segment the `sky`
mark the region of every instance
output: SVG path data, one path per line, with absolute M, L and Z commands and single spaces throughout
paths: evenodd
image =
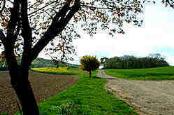
M 159 53 L 166 58 L 167 62 L 171 65 L 174 65 L 174 9 L 164 7 L 160 2 L 155 5 L 150 4 L 145 7 L 144 18 L 144 23 L 142 27 L 137 27 L 130 25 L 126 24 L 125 27 L 126 34 L 122 35 L 117 34 L 114 38 L 108 35 L 107 33 L 103 32 L 98 33 L 92 38 L 88 35 L 83 32 L 81 32 L 81 39 L 76 39 L 73 44 L 76 48 L 77 55 L 73 57 L 76 59 L 73 63 L 79 64 L 79 59 L 84 55 L 93 55 L 100 59 L 102 57 L 110 57 L 128 55 L 132 55 L 140 57 L 147 56 L 150 54 L 155 53 Z M 43 54 L 40 54 L 40 57 L 43 57 Z
M 163 6 L 159 3 L 155 4 L 157 5 L 150 5 L 150 4 L 145 7 L 144 18 L 144 23 L 142 27 L 137 27 L 130 25 L 126 25 L 126 34 L 124 35 L 117 35 L 115 39 L 105 33 L 100 33 L 96 34 L 93 38 L 89 37 L 89 35 L 85 34 L 83 34 L 82 38 L 74 41 L 74 45 L 76 46 L 77 50 L 77 57 L 80 57 L 84 55 L 94 55 L 100 58 L 106 56 L 104 57 L 109 57 L 127 55 L 142 56 L 146 56 L 152 53 L 158 53 L 162 54 L 171 65 L 174 65 L 174 10 L 171 8 L 167 8 Z
M 166 60 L 170 65 L 174 65 L 174 9 L 167 7 L 167 8 L 162 5 L 159 1 L 156 5 L 150 4 L 145 7 L 144 18 L 144 22 L 142 26 L 143 27 L 138 27 L 126 24 L 125 26 L 124 24 L 125 32 L 127 32 L 123 35 L 118 34 L 114 38 L 108 35 L 107 33 L 103 32 L 99 32 L 92 38 L 87 34 L 83 31 L 80 33 L 82 38 L 73 40 L 73 44 L 76 49 L 77 55 L 73 56 L 75 60 L 71 63 L 79 64 L 79 60 L 81 56 L 87 55 L 91 55 L 95 56 L 99 59 L 102 57 L 110 57 L 128 55 L 132 55 L 140 57 L 147 56 L 150 54 L 155 53 L 159 53 L 163 56 L 164 56 Z M 39 53 L 39 57 L 45 58 L 49 58 L 49 56 L 46 56 L 44 52 Z

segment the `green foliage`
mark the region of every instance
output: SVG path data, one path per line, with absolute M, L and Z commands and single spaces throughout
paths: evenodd
M 38 59 L 35 59 L 32 63 L 31 67 L 34 68 L 48 67 L 55 67 L 58 65 L 54 65 L 56 64 L 52 61 L 54 60 L 45 59 L 41 58 L 36 58 Z M 61 64 L 58 66 L 63 67 L 67 66 L 74 67 L 78 67 L 78 65 L 67 63 L 63 64 Z
M 4 71 L 9 69 L 8 68 L 6 64 L 6 62 L 0 60 L 0 71 Z
M 55 67 L 54 63 L 50 60 L 41 58 L 36 58 L 38 59 L 35 59 L 32 63 L 31 67 L 33 68 L 42 67 Z
M 156 68 L 140 69 L 107 69 L 105 70 L 107 74 L 112 75 L 110 76 L 116 77 L 128 79 L 139 80 L 174 80 L 174 67 L 158 67 L 160 68 Z
M 95 56 L 90 56 L 86 55 L 88 56 L 83 56 L 80 60 L 81 65 L 81 69 L 84 70 L 88 71 L 90 74 L 90 78 L 91 76 L 91 71 L 96 70 L 99 66 L 100 64 L 98 60 Z
M 108 59 L 104 62 L 104 68 L 109 69 L 126 69 L 141 68 L 145 68 L 160 67 L 169 66 L 169 64 L 160 56 L 151 56 L 139 58 L 137 57 L 131 56 L 125 55 L 127 56 L 119 57 L 115 57 Z
M 40 106 L 41 115 L 137 115 L 133 109 L 124 102 L 120 100 L 110 93 L 107 92 L 104 87 L 105 87 L 106 80 L 97 78 L 93 79 L 88 78 L 86 73 L 77 69 L 73 71 L 78 74 L 77 75 L 79 79 L 75 85 L 64 91 L 56 95 L 41 103 Z M 96 77 L 96 70 L 93 75 L 93 77 Z
M 6 112 L 2 112 L 4 113 L 0 113 L 0 115 L 8 115 L 8 113 Z

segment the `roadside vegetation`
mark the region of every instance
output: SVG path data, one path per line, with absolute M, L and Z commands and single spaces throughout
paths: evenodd
M 64 91 L 54 96 L 49 98 L 49 99 L 44 101 L 39 105 L 40 109 L 42 115 L 51 115 L 49 114 L 56 115 L 56 114 L 63 115 L 75 115 L 79 114 L 84 115 L 110 115 L 136 115 L 137 113 L 129 105 L 117 98 L 113 95 L 105 90 L 105 86 L 106 80 L 102 79 L 96 78 L 96 70 L 90 79 L 88 76 L 88 73 L 82 71 L 77 68 L 75 70 L 73 67 L 74 74 L 75 72 L 78 79 L 79 77 L 79 79 L 76 84 Z M 47 71 L 44 72 L 52 73 L 51 72 L 47 70 Z M 52 72 L 55 74 L 56 72 Z M 68 69 L 71 70 L 71 69 L 72 68 Z
M 136 80 L 174 80 L 174 67 L 170 67 L 172 66 L 168 67 L 164 67 L 143 69 L 105 69 L 105 72 L 109 75 L 113 76 L 114 77 L 129 79 Z
M 127 55 L 120 57 L 107 58 L 101 58 L 101 62 L 103 63 L 105 69 L 132 69 L 147 68 L 158 67 L 162 67 L 169 66 L 169 64 L 165 61 L 165 57 L 164 59 L 160 54 L 152 54 L 146 57 L 138 57 Z

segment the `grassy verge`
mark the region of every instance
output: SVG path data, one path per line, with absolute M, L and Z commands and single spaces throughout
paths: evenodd
M 105 72 L 109 75 L 113 76 L 114 77 L 124 78 L 126 79 L 141 80 L 174 80 L 174 67 L 158 67 L 160 68 L 156 68 L 140 69 L 106 69 Z
M 80 78 L 75 85 L 60 93 L 52 97 L 45 101 L 40 104 L 40 110 L 42 115 L 132 115 L 136 114 L 132 108 L 124 102 L 120 100 L 105 90 L 104 87 L 106 80 L 102 79 L 96 78 L 96 72 L 93 74 L 93 78 L 89 78 L 87 74 L 81 71 L 76 69 L 76 73 L 79 77 Z

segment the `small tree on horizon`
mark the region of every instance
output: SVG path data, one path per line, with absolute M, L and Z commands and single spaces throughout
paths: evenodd
M 92 71 L 96 70 L 99 66 L 100 64 L 98 60 L 95 56 L 93 56 L 85 55 L 87 56 L 83 56 L 80 60 L 81 65 L 80 66 L 82 70 L 86 70 L 89 74 L 90 79 L 91 77 Z

